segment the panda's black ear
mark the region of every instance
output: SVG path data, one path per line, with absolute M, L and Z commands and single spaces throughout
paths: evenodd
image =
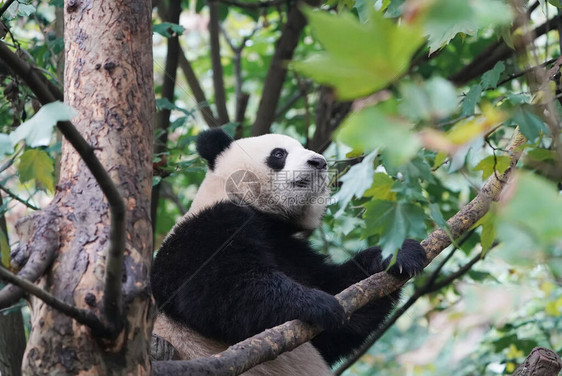
M 213 170 L 215 166 L 216 157 L 230 146 L 232 142 L 232 138 L 220 128 L 213 128 L 215 129 L 210 129 L 203 132 L 198 135 L 196 143 L 196 149 L 199 155 L 207 161 L 210 170 Z

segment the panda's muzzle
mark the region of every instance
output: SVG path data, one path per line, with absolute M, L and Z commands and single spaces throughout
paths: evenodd
M 318 157 L 314 156 L 316 157 L 311 157 L 307 162 L 308 165 L 314 168 L 319 170 L 323 170 L 327 168 L 327 164 L 326 160 L 322 157 Z

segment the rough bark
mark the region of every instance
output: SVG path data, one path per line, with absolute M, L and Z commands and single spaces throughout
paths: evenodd
M 282 353 L 291 350 L 315 337 L 322 330 L 299 320 L 293 320 L 263 332 L 231 346 L 226 350 L 211 357 L 182 361 L 162 361 L 153 363 L 154 375 L 171 376 L 188 374 L 192 376 L 204 375 L 225 376 L 236 376 L 260 363 L 274 359 Z M 447 221 L 449 231 L 438 229 L 430 234 L 421 244 L 425 249 L 428 260 L 426 266 L 457 238 L 472 227 L 475 223 L 487 213 L 493 201 L 497 200 L 503 188 L 510 178 L 521 155 L 521 147 L 527 140 L 517 130 L 507 150 L 511 153 L 510 167 L 500 176 L 492 175 L 474 199 Z M 381 271 L 347 288 L 336 296 L 348 316 L 368 303 L 388 295 L 406 283 L 409 278 L 400 278 Z
M 4 375 L 17 376 L 21 375 L 21 364 L 25 347 L 25 338 L 24 327 L 21 309 L 17 308 L 8 312 L 0 312 L 0 375 Z M 7 228 L 5 216 L 3 214 L 0 218 L 0 228 L 7 238 Z M 1 195 L 0 197 L 0 206 L 3 204 Z M 6 244 L 9 244 L 8 238 Z
M 32 299 L 32 328 L 24 359 L 23 372 L 27 375 L 115 375 L 128 374 L 143 375 L 151 373 L 148 346 L 151 331 L 150 300 L 146 285 L 152 252 L 152 238 L 150 220 L 150 195 L 152 179 L 152 128 L 151 123 L 153 108 L 151 2 L 147 1 L 118 2 L 89 0 L 81 2 L 70 0 L 65 5 L 65 102 L 79 113 L 72 121 L 82 135 L 95 149 L 98 157 L 109 173 L 126 203 L 126 242 L 123 273 L 123 306 L 126 314 L 125 327 L 115 341 L 103 341 L 96 339 L 89 329 L 36 299 Z M 64 140 L 62 149 L 60 181 L 52 205 L 59 214 L 60 244 L 56 252 L 57 257 L 48 273 L 42 280 L 42 287 L 60 299 L 102 317 L 104 312 L 103 297 L 109 241 L 109 206 L 98 184 L 70 144 Z
M 542 347 L 535 347 L 520 366 L 514 371 L 513 376 L 557 376 L 562 368 L 562 362 L 559 356 L 552 350 Z

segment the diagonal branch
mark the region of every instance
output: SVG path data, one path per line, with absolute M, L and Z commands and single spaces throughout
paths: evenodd
M 0 278 L 7 281 L 12 284 L 15 285 L 43 301 L 50 306 L 72 318 L 78 322 L 91 328 L 94 333 L 105 337 L 109 337 L 113 334 L 110 328 L 100 321 L 98 317 L 89 311 L 77 308 L 64 302 L 53 295 L 44 290 L 33 283 L 14 274 L 4 267 L 0 265 Z
M 179 62 L 179 66 L 183 72 L 186 80 L 190 88 L 197 103 L 197 106 L 203 118 L 209 127 L 213 128 L 221 125 L 214 115 L 209 105 L 204 92 L 201 87 L 198 79 L 189 61 L 186 57 L 184 52 L 180 46 Z
M 295 6 L 290 10 L 280 38 L 278 40 L 276 49 L 271 61 L 264 85 L 254 124 L 251 131 L 251 136 L 256 136 L 268 133 L 271 125 L 275 118 L 275 112 L 281 93 L 287 72 L 286 62 L 292 59 L 294 52 L 299 40 L 300 35 L 307 23 L 306 19 L 299 9 Z M 312 6 L 317 6 L 319 2 L 316 0 L 311 0 L 306 3 Z
M 223 68 L 222 66 L 220 50 L 219 29 L 219 2 L 216 0 L 209 0 L 208 3 L 210 12 L 209 21 L 210 47 L 210 51 L 213 75 L 213 80 L 215 95 L 215 103 L 217 108 L 218 118 L 222 125 L 229 122 L 229 118 L 226 106 L 226 98 L 224 84 Z
M 298 320 L 293 320 L 263 332 L 230 347 L 223 352 L 207 358 L 203 358 L 186 361 L 162 361 L 153 363 L 154 376 L 165 375 L 169 376 L 188 374 L 193 376 L 209 374 L 227 376 L 237 375 L 256 365 L 275 358 L 283 352 L 289 351 L 310 340 L 322 330 Z M 499 195 L 515 169 L 516 164 L 521 154 L 520 146 L 524 144 L 526 140 L 517 129 L 508 148 L 511 153 L 511 160 L 510 167 L 499 178 L 494 175 L 488 179 L 477 196 L 456 214 L 447 221 L 451 238 L 445 230 L 439 229 L 431 233 L 421 244 L 425 248 L 429 264 L 440 252 L 451 244 L 451 239 L 456 239 L 471 228 L 481 217 L 488 212 L 492 202 L 498 199 Z M 340 293 L 336 297 L 345 310 L 348 316 L 368 303 L 388 295 L 406 283 L 409 278 L 399 278 L 381 271 L 351 286 Z
M 57 127 L 81 157 L 99 185 L 109 204 L 110 218 L 110 233 L 109 238 L 110 242 L 106 262 L 104 294 L 104 307 L 105 319 L 114 329 L 114 334 L 119 334 L 123 325 L 121 290 L 122 282 L 123 254 L 125 246 L 125 207 L 123 199 L 107 172 L 95 154 L 92 146 L 88 144 L 70 121 L 57 122 Z M 51 88 L 45 83 L 45 78 L 32 66 L 27 62 L 21 59 L 4 44 L 0 42 L 0 59 L 7 63 L 13 71 L 21 77 L 43 105 L 59 100 L 57 93 L 53 93 Z

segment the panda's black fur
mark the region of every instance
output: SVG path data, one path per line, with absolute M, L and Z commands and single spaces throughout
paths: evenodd
M 333 295 L 374 273 L 385 270 L 390 260 L 382 260 L 380 248 L 375 247 L 364 250 L 347 262 L 340 265 L 330 262 L 328 258 L 315 252 L 306 241 L 294 235 L 302 230 L 291 223 L 272 214 L 264 213 L 250 206 L 241 206 L 224 201 L 203 210 L 179 224 L 163 243 L 153 264 L 151 276 L 152 291 L 159 309 L 170 318 L 191 328 L 209 338 L 232 344 L 292 319 L 299 319 L 326 329 L 311 341 L 330 365 L 352 352 L 377 328 L 392 308 L 399 297 L 398 291 L 359 310 L 347 322 L 343 309 Z M 426 263 L 425 252 L 417 241 L 406 240 L 397 255 L 397 263 L 390 268 L 389 273 L 413 275 L 421 271 Z M 200 145 L 211 141 L 213 134 L 205 133 L 199 140 L 198 150 L 213 166 L 217 156 L 229 146 L 224 139 L 210 146 Z

